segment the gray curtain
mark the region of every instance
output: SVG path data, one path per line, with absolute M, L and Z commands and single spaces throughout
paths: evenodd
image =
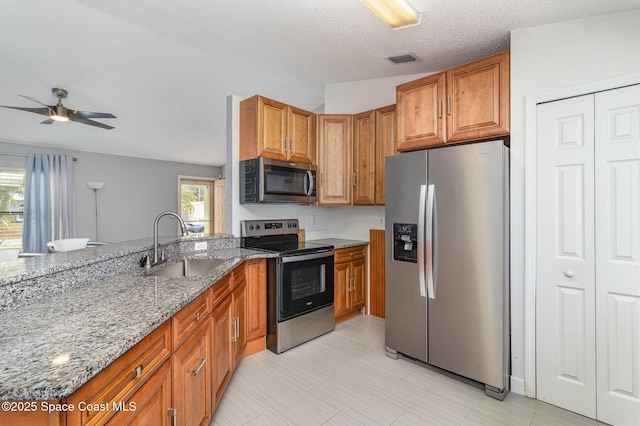
M 53 240 L 73 237 L 75 233 L 75 222 L 74 213 L 75 207 L 73 161 L 73 157 L 48 154 L 28 154 L 26 162 L 26 175 L 24 205 L 23 252 L 48 252 L 46 242 Z

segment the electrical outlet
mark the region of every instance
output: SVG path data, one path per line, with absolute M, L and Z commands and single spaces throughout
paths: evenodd
M 379 216 L 378 219 L 378 225 L 384 227 L 385 225 L 385 218 L 383 216 Z
M 207 242 L 205 241 L 201 241 L 203 242 L 195 242 L 195 245 L 194 250 L 206 250 L 207 248 Z
M 316 215 L 312 215 L 311 218 L 311 226 L 316 226 L 317 224 L 317 217 Z

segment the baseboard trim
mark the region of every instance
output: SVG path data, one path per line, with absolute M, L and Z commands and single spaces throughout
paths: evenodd
M 511 376 L 510 381 L 510 391 L 517 394 L 525 396 L 525 380 L 514 376 Z

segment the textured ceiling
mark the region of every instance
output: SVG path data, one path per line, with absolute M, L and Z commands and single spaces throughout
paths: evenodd
M 392 31 L 358 0 L 109 0 L 2 0 L 0 10 L 0 105 L 38 107 L 17 94 L 32 96 L 50 105 L 56 102 L 49 89 L 61 86 L 70 92 L 64 103 L 69 108 L 113 113 L 119 118 L 98 120 L 117 127 L 109 131 L 75 123 L 40 125 L 43 117 L 25 112 L 0 108 L 0 141 L 220 166 L 225 160 L 226 96 L 233 94 L 245 97 L 258 93 L 310 110 L 323 106 L 324 84 L 441 71 L 509 48 L 510 30 L 639 8 L 640 0 L 408 0 L 424 14 L 422 25 Z M 393 65 L 383 58 L 407 52 L 416 53 L 423 61 L 411 64 Z

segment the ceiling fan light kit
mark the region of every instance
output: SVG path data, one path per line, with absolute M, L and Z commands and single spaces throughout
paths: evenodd
M 52 114 L 50 114 L 50 118 L 56 121 L 61 122 L 65 122 L 69 121 L 68 113 L 66 108 L 62 104 L 61 99 L 67 97 L 68 93 L 65 89 L 57 88 L 52 88 L 52 93 L 58 97 L 58 102 L 56 106 L 55 111 L 52 110 Z
M 421 21 L 422 13 L 417 11 L 405 0 L 360 0 L 365 5 L 387 24 L 394 29 L 398 29 L 416 25 L 419 25 Z
M 117 118 L 112 113 L 106 113 L 85 111 L 73 110 L 64 107 L 62 103 L 62 99 L 67 97 L 68 93 L 65 89 L 59 88 L 52 88 L 53 95 L 57 97 L 58 101 L 56 105 L 47 105 L 35 98 L 24 95 L 18 95 L 24 98 L 43 106 L 43 108 L 32 108 L 8 106 L 1 105 L 2 107 L 30 112 L 48 116 L 48 119 L 41 122 L 40 124 L 51 124 L 54 122 L 63 122 L 72 121 L 97 127 L 109 130 L 115 127 L 92 120 L 92 118 Z

